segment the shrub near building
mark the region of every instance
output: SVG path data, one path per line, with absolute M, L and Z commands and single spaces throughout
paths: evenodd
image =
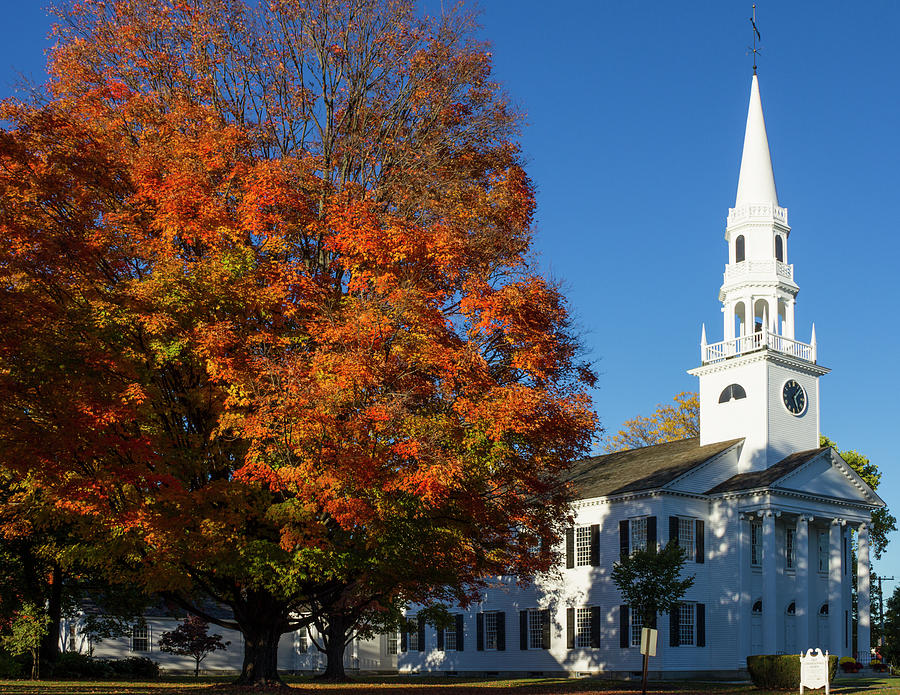
M 751 680 L 756 687 L 762 689 L 782 689 L 789 690 L 798 688 L 800 683 L 800 656 L 793 655 L 756 655 L 747 657 L 747 665 Z M 829 660 L 829 682 L 833 681 L 838 665 L 838 656 L 830 655 Z

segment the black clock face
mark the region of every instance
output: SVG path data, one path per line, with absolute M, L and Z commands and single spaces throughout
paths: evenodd
M 792 379 L 784 383 L 782 398 L 783 396 L 783 402 L 788 411 L 795 415 L 803 413 L 806 407 L 806 394 L 802 386 L 796 381 Z

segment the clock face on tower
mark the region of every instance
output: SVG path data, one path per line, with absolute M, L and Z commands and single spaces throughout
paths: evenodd
M 782 395 L 783 402 L 788 411 L 796 416 L 802 414 L 805 410 L 807 404 L 806 393 L 802 386 L 796 381 L 792 379 L 784 383 Z

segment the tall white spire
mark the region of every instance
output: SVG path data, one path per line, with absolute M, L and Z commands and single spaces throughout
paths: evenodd
M 757 75 L 755 73 L 752 78 L 750 98 L 735 207 L 738 208 L 748 204 L 767 204 L 778 205 L 775 183 L 764 119 L 759 90 Z

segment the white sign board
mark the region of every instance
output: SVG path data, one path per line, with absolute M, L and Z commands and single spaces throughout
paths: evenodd
M 657 636 L 659 632 L 655 629 L 649 628 L 642 628 L 641 635 L 640 653 L 650 656 L 656 656 Z
M 815 650 L 809 649 L 805 656 L 800 654 L 800 693 L 803 694 L 804 688 L 813 689 L 818 689 L 824 687 L 826 695 L 830 695 L 830 689 L 828 675 L 828 651 L 823 655 L 821 649 L 817 648 Z

